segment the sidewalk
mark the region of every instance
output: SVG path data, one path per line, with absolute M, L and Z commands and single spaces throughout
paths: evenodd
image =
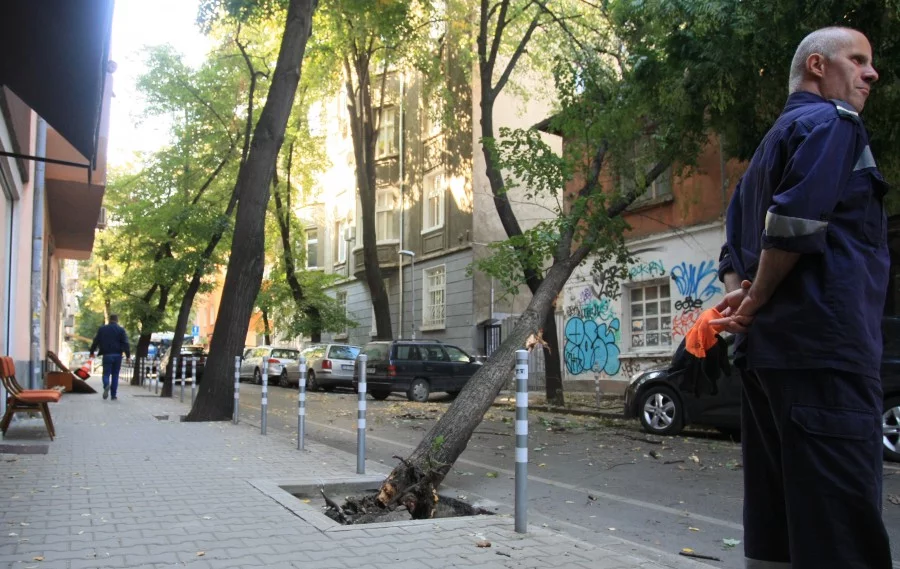
M 118 401 L 102 401 L 100 394 L 67 394 L 51 409 L 58 436 L 50 443 L 40 419 L 16 419 L 0 445 L 0 520 L 0 569 L 164 568 L 215 569 L 237 568 L 404 569 L 461 567 L 498 568 L 550 567 L 608 569 L 710 567 L 605 535 L 593 544 L 580 541 L 531 525 L 527 534 L 515 534 L 511 504 L 502 505 L 502 515 L 336 527 L 318 520 L 312 509 L 277 488 L 304 480 L 325 485 L 356 476 L 356 456 L 306 440 L 306 451 L 297 451 L 296 441 L 280 435 L 261 436 L 258 429 L 246 424 L 178 422 L 189 405 L 157 397 L 137 387 L 120 386 Z M 367 462 L 367 479 L 381 478 L 388 473 L 382 464 Z M 487 549 L 475 546 L 482 539 L 492 543 Z M 96 388 L 100 381 L 95 377 L 89 381 Z

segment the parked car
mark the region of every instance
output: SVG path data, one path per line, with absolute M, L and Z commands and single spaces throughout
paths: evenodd
M 325 391 L 333 391 L 335 387 L 353 387 L 353 377 L 355 361 L 362 348 L 357 346 L 342 344 L 313 344 L 301 351 L 301 355 L 305 356 L 307 360 L 307 389 L 312 392 L 321 389 Z
M 283 387 L 299 384 L 299 368 L 298 364 L 299 350 L 290 348 L 280 348 L 269 346 L 259 346 L 245 351 L 245 355 L 241 362 L 240 373 L 241 380 L 250 379 L 257 384 L 262 384 L 262 374 L 266 361 L 268 366 L 267 373 L 269 384 L 277 384 Z
M 383 400 L 392 392 L 403 392 L 410 401 L 425 402 L 431 392 L 446 392 L 452 395 L 458 394 L 470 378 L 475 374 L 482 364 L 458 347 L 437 341 L 425 340 L 370 341 L 362 350 L 367 357 L 366 370 L 367 390 L 375 400 Z M 359 365 L 354 368 L 353 384 L 356 389 L 359 379 Z
M 182 377 L 182 362 L 184 362 L 185 374 L 185 382 L 192 381 L 192 365 L 191 358 L 197 358 L 196 372 L 198 386 L 201 380 L 205 369 L 205 365 L 208 353 L 203 345 L 188 345 L 182 346 L 180 354 L 175 360 L 172 373 L 173 381 L 179 381 Z M 166 350 L 160 361 L 158 375 L 161 382 L 166 381 L 166 370 L 171 357 L 171 346 Z
M 713 395 L 704 390 L 699 396 L 695 394 L 693 382 L 685 378 L 682 371 L 671 372 L 667 369 L 656 369 L 635 374 L 625 392 L 624 412 L 626 417 L 639 419 L 644 430 L 650 433 L 662 435 L 676 435 L 687 425 L 693 424 L 711 426 L 727 432 L 740 433 L 741 382 L 738 370 L 733 367 L 731 373 L 718 379 L 718 393 Z M 900 317 L 887 317 L 883 319 L 884 347 L 881 370 L 884 397 L 883 418 L 883 433 L 884 455 L 887 460 L 900 461 Z M 729 345 L 729 358 L 733 352 L 733 335 L 725 339 Z

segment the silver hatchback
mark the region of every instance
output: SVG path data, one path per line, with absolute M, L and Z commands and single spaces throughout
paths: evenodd
M 307 358 L 307 390 L 312 391 L 322 390 L 327 391 L 333 391 L 335 387 L 353 387 L 353 377 L 355 361 L 362 347 L 343 344 L 311 344 L 300 353 Z

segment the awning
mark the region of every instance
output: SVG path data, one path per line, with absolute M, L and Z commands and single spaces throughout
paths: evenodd
M 95 162 L 110 40 L 113 6 L 113 0 L 15 0 L 1 4 L 0 12 L 0 84 L 10 89 L 68 141 L 91 165 Z

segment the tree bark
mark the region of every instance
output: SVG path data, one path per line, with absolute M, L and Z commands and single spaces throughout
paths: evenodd
M 305 48 L 312 29 L 312 16 L 318 4 L 317 0 L 290 0 L 284 32 L 270 90 L 256 126 L 248 158 L 240 167 L 236 189 L 239 201 L 233 240 L 222 296 L 204 376 L 196 401 L 185 420 L 192 421 L 227 420 L 231 418 L 234 404 L 232 384 L 234 356 L 242 353 L 254 302 L 259 291 L 264 267 L 264 224 L 276 156 L 281 146 L 299 80 Z
M 511 379 L 516 349 L 521 349 L 530 335 L 536 333 L 550 311 L 556 297 L 573 271 L 586 256 L 588 250 L 583 250 L 556 264 L 551 268 L 511 333 L 492 356 L 471 379 L 453 403 L 406 460 L 396 467 L 383 483 L 377 500 L 384 505 L 401 501 L 409 507 L 409 495 L 414 495 L 416 509 L 424 509 L 423 499 L 433 496 L 432 492 L 442 481 L 455 461 L 465 449 L 472 434 L 502 388 Z M 423 517 L 429 517 L 426 510 Z

